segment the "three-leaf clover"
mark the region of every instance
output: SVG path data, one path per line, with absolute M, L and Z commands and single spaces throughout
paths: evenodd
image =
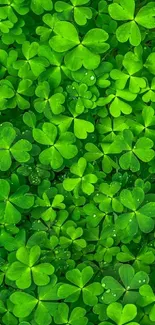
M 151 232 L 153 230 L 154 226 L 154 220 L 155 202 L 150 202 L 143 205 L 142 204 L 144 200 L 144 192 L 140 187 L 136 187 L 131 191 L 127 189 L 122 190 L 120 194 L 120 200 L 121 202 L 127 209 L 126 213 L 122 213 L 124 214 L 118 216 L 116 220 L 116 224 L 117 228 L 125 231 L 125 233 L 127 232 L 129 237 L 133 236 L 137 233 L 138 229 L 139 228 L 142 232 L 147 233 Z
M 85 25 L 87 23 L 87 19 L 91 19 L 92 17 L 92 12 L 91 8 L 90 8 L 83 6 L 89 2 L 89 0 L 70 0 L 71 2 L 71 4 L 63 2 L 64 1 L 57 1 L 55 4 L 55 10 L 59 13 L 63 13 L 64 15 L 63 19 L 64 18 L 68 18 L 72 12 L 73 10 L 74 19 L 77 24 L 81 26 Z
M 85 117 L 84 115 L 82 120 L 82 118 L 77 118 L 77 114 L 75 113 L 73 113 L 73 117 L 65 115 L 61 115 L 55 116 L 52 118 L 52 122 L 57 125 L 59 126 L 59 128 L 62 132 L 67 131 L 72 124 L 73 122 L 74 126 L 74 135 L 79 139 L 86 139 L 88 136 L 88 134 L 93 132 L 94 131 L 94 127 L 93 123 L 88 120 L 85 120 L 84 117 Z
M 88 31 L 84 37 L 83 41 L 81 43 L 76 29 L 72 23 L 65 21 L 58 21 L 54 27 L 54 31 L 56 35 L 51 38 L 49 43 L 53 50 L 57 52 L 65 52 L 69 51 L 65 56 L 64 60 L 66 65 L 70 70 L 75 71 L 79 69 L 83 66 L 87 69 L 96 69 L 100 62 L 100 53 L 106 52 L 109 48 L 109 44 L 105 43 L 108 38 L 108 34 L 104 30 L 95 28 Z
M 66 236 L 60 236 L 60 245 L 65 248 L 70 246 L 72 244 L 78 249 L 82 249 L 86 247 L 86 242 L 83 238 L 79 238 L 83 235 L 83 231 L 81 227 L 76 228 L 73 226 L 68 226 L 66 232 Z
M 65 209 L 65 204 L 63 203 L 64 199 L 64 196 L 60 194 L 56 194 L 51 202 L 45 191 L 42 196 L 42 198 L 38 197 L 36 198 L 35 205 L 34 210 L 33 208 L 32 214 L 36 219 L 41 218 L 45 221 L 48 222 L 48 221 L 53 222 L 55 219 L 57 215 L 57 210 L 60 209 Z
M 107 309 L 107 313 L 108 317 L 114 321 L 117 325 L 122 325 L 127 323 L 129 325 L 140 325 L 136 322 L 129 322 L 132 321 L 137 315 L 137 309 L 135 305 L 133 304 L 127 304 L 123 307 L 120 303 L 115 302 L 111 304 L 110 304 Z
M 149 3 L 145 6 L 141 8 L 135 16 L 135 0 L 119 0 L 119 2 L 117 3 L 110 4 L 108 8 L 110 16 L 115 20 L 122 21 L 128 21 L 118 27 L 116 31 L 116 36 L 118 40 L 118 41 L 123 43 L 129 40 L 131 45 L 136 46 L 140 44 L 142 38 L 141 37 L 141 33 L 140 29 L 138 25 L 145 27 L 150 29 L 155 27 L 154 10 L 154 3 L 152 2 Z
M 49 64 L 48 60 L 44 57 L 37 57 L 39 45 L 37 42 L 34 42 L 30 43 L 29 41 L 25 41 L 22 46 L 22 51 L 25 58 L 26 59 L 21 60 L 17 60 L 13 65 L 14 69 L 18 70 L 18 77 L 26 79 L 24 78 L 32 79 L 37 78 L 46 68 Z
M 19 140 L 15 143 L 12 145 L 16 137 L 16 132 L 13 127 L 3 125 L 5 126 L 0 126 L 0 170 L 5 171 L 7 171 L 10 167 L 12 163 L 12 156 L 17 161 L 21 163 L 23 162 L 27 162 L 30 158 L 30 156 L 28 152 L 32 149 L 32 145 L 28 140 L 24 139 Z
M 101 298 L 102 302 L 106 304 L 108 304 L 116 301 L 121 297 L 123 296 L 123 302 L 126 303 L 136 302 L 139 299 L 140 295 L 138 291 L 139 288 L 143 285 L 148 283 L 149 279 L 148 275 L 144 271 L 140 271 L 136 273 L 134 269 L 131 265 L 125 264 L 119 267 L 119 274 L 122 284 L 113 277 L 111 276 L 105 276 L 102 280 L 102 285 L 105 291 L 104 292 Z
M 79 324 L 86 325 L 88 320 L 86 316 L 85 318 L 86 312 L 87 311 L 83 308 L 79 307 L 75 307 L 71 312 L 70 314 L 69 309 L 69 308 L 67 304 L 63 303 L 60 303 L 54 314 L 54 322 L 57 324 L 68 324 L 68 323 L 72 325 Z
M 54 124 L 45 122 L 42 127 L 42 130 L 38 128 L 34 128 L 33 131 L 34 140 L 43 145 L 48 146 L 48 148 L 42 151 L 39 156 L 39 159 L 42 164 L 46 165 L 50 164 L 53 169 L 57 169 L 61 167 L 63 163 L 63 159 L 71 159 L 76 156 L 77 152 L 77 148 L 73 143 L 75 142 L 75 138 L 72 132 L 66 132 L 62 134 L 61 133 L 59 137 L 56 141 L 57 135 L 58 133 L 57 128 Z
M 84 303 L 87 305 L 92 306 L 96 304 L 98 300 L 96 297 L 102 293 L 103 289 L 100 283 L 98 282 L 94 282 L 90 284 L 86 285 L 90 280 L 93 276 L 94 273 L 92 267 L 88 266 L 81 271 L 77 269 L 73 269 L 67 272 L 66 275 L 67 280 L 74 284 L 63 284 L 59 287 L 58 292 L 58 297 L 62 299 L 65 299 L 65 302 L 73 302 L 78 300 L 80 295 L 81 292 L 82 294 Z
M 115 197 L 115 196 L 119 191 L 121 187 L 121 183 L 117 182 L 114 181 L 109 184 L 105 182 L 106 183 L 101 183 L 99 189 L 99 193 L 94 197 L 94 201 L 97 203 L 99 203 L 99 208 L 101 211 L 110 212 L 114 211 L 117 212 L 121 212 L 123 211 L 123 207 L 119 199 L 119 197 Z
M 45 111 L 46 109 L 50 109 L 54 114 L 59 114 L 63 112 L 64 111 L 64 107 L 63 105 L 65 101 L 65 96 L 61 93 L 56 93 L 51 96 L 50 95 L 50 86 L 48 82 L 46 80 L 38 85 L 35 91 L 35 93 L 39 98 L 34 101 L 34 106 L 37 112 L 41 113 Z
M 129 169 L 133 172 L 137 172 L 140 168 L 140 164 L 139 160 L 146 162 L 151 161 L 154 157 L 154 150 L 152 149 L 153 145 L 153 141 L 151 139 L 144 137 L 139 138 L 134 146 L 133 145 L 134 136 L 130 130 L 124 130 L 123 133 L 123 137 L 125 141 L 125 149 L 127 152 L 122 155 L 119 160 L 119 163 L 122 169 L 126 170 Z
M 110 103 L 109 109 L 110 113 L 113 117 L 119 117 L 121 114 L 122 113 L 125 115 L 129 115 L 132 111 L 132 106 L 128 103 L 125 101 L 131 102 L 135 100 L 137 96 L 137 94 L 133 93 L 126 89 L 115 89 L 115 91 L 111 89 L 109 88 L 107 91 L 107 97 L 100 97 L 97 102 L 97 105 L 100 106 L 104 106 Z
M 57 307 L 57 302 L 58 298 L 56 293 L 58 288 L 61 285 L 57 284 L 56 285 L 57 280 L 56 276 L 52 274 L 50 284 L 43 286 L 38 287 L 38 292 L 37 297 L 26 292 L 18 291 L 15 292 L 11 294 L 10 299 L 11 303 L 13 303 L 13 314 L 17 317 L 21 319 L 25 319 L 28 316 L 33 312 L 34 319 L 37 324 L 40 325 L 50 325 L 52 320 L 52 317 Z M 56 302 L 51 302 L 54 301 Z
M 94 191 L 94 186 L 93 184 L 97 182 L 97 178 L 96 175 L 88 173 L 87 172 L 86 170 L 87 166 L 87 162 L 85 158 L 81 157 L 76 164 L 73 164 L 70 169 L 71 173 L 79 177 L 71 178 L 66 178 L 63 182 L 64 189 L 67 191 L 73 191 L 73 189 L 75 193 L 77 193 L 79 188 L 81 188 L 83 192 L 89 195 L 93 193 Z
M 38 286 L 42 285 L 40 286 L 46 285 L 49 283 L 50 279 L 49 275 L 52 275 L 54 271 L 54 267 L 51 264 L 47 263 L 42 263 L 38 264 L 38 262 L 41 252 L 40 247 L 36 245 L 37 246 L 33 246 L 30 250 L 25 247 L 24 246 L 18 249 L 16 253 L 16 257 L 18 261 L 13 262 L 9 267 L 6 273 L 6 275 L 9 280 L 16 281 L 16 283 L 17 287 L 21 289 L 25 289 L 30 287 L 32 281 L 31 276 L 32 276 L 34 283 Z
M 146 82 L 144 78 L 137 76 L 137 72 L 138 72 L 143 68 L 143 64 L 141 58 L 139 58 L 136 54 L 131 52 L 127 52 L 125 55 L 122 63 L 124 68 L 126 69 L 125 71 L 121 71 L 117 69 L 112 70 L 110 73 L 111 78 L 117 81 L 115 83 L 117 89 L 123 89 L 126 87 L 128 80 L 129 82 L 129 91 L 132 93 L 139 93 L 140 89 L 142 88 L 142 89 L 146 87 Z
M 10 194 L 10 185 L 7 180 L 1 179 L 0 180 L 0 222 L 3 224 L 9 224 L 7 225 L 16 224 L 21 220 L 21 215 L 20 209 L 24 209 L 28 209 L 32 207 L 34 203 L 34 196 L 27 193 L 29 189 L 28 185 L 23 185 L 18 188 L 12 195 L 8 195 Z M 15 207 L 21 208 L 19 209 L 19 210 Z

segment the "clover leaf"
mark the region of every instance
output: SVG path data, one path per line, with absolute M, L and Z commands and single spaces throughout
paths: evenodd
M 20 78 L 28 78 L 33 79 L 33 75 L 34 77 L 34 78 L 39 76 L 46 68 L 49 64 L 47 59 L 44 57 L 37 57 L 39 45 L 37 42 L 32 42 L 31 45 L 29 41 L 25 41 L 22 46 L 22 51 L 25 58 L 26 59 L 21 60 L 17 60 L 13 65 L 14 69 L 18 70 L 18 74 Z
M 115 69 L 111 71 L 110 75 L 112 79 L 116 80 L 116 88 L 120 89 L 124 89 L 127 83 L 128 80 L 129 82 L 129 91 L 132 93 L 139 93 L 140 89 L 142 88 L 142 89 L 146 87 L 146 83 L 145 79 L 137 76 L 134 76 L 138 71 L 142 69 L 143 65 L 142 60 L 135 54 L 131 52 L 129 52 L 125 54 L 123 61 L 123 65 L 127 71 L 127 72 L 122 71 Z M 132 61 L 132 65 L 131 63 Z
M 73 24 L 68 22 L 62 21 L 55 24 L 54 31 L 57 35 L 51 38 L 50 45 L 54 51 L 59 52 L 65 52 L 74 48 L 72 51 L 68 52 L 65 56 L 65 64 L 70 70 L 75 71 L 79 69 L 83 66 L 88 69 L 96 69 L 100 62 L 100 58 L 99 53 L 103 53 L 109 49 L 109 45 L 105 42 L 108 38 L 108 34 L 104 31 L 100 29 L 93 29 L 88 32 L 85 36 L 82 42 L 80 43 L 79 37 L 76 29 Z M 94 34 L 96 40 L 94 46 L 94 39 L 93 41 Z M 100 42 L 100 38 L 102 38 L 102 42 Z M 81 60 L 77 60 L 78 57 Z
M 99 207 L 101 211 L 110 212 L 112 211 L 121 212 L 123 211 L 123 207 L 120 202 L 119 199 L 119 197 L 113 197 L 117 194 L 121 187 L 121 184 L 117 182 L 113 182 L 109 185 L 108 183 L 101 183 L 99 189 L 100 193 L 94 198 L 95 203 L 99 203 Z
M 67 304 L 63 303 L 59 304 L 58 308 L 55 313 L 54 316 L 54 320 L 56 324 L 65 324 L 69 322 L 69 323 L 74 325 L 75 324 L 79 323 L 80 324 L 86 325 L 87 323 L 87 317 L 85 317 L 86 311 L 84 308 L 78 307 L 74 308 L 69 317 L 69 308 Z
M 36 285 L 46 285 L 48 284 L 50 280 L 49 275 L 53 274 L 54 270 L 53 266 L 48 263 L 36 264 L 40 256 L 40 247 L 38 246 L 33 246 L 29 251 L 26 247 L 22 247 L 17 250 L 16 257 L 18 261 L 13 262 L 9 267 L 7 271 L 6 275 L 10 280 L 15 281 L 18 288 L 23 289 L 30 287 L 31 283 L 31 271 L 32 273 L 33 280 Z
M 33 136 L 35 140 L 36 141 L 41 144 L 50 147 L 42 151 L 39 157 L 41 163 L 46 165 L 50 164 L 53 169 L 57 169 L 61 167 L 63 163 L 63 158 L 68 159 L 70 159 L 76 156 L 77 152 L 77 147 L 73 144 L 75 141 L 74 135 L 70 132 L 63 133 L 56 141 L 58 131 L 57 130 L 56 126 L 51 123 L 47 123 L 45 122 L 42 127 L 42 130 L 38 128 L 33 129 Z
M 48 325 L 52 322 L 52 317 L 57 306 L 57 304 L 52 302 L 53 300 L 57 300 L 56 292 L 57 290 L 57 283 L 56 285 L 57 280 L 55 276 L 53 274 L 51 278 L 51 283 L 46 286 L 39 287 L 38 290 L 37 297 L 31 295 L 31 294 L 24 292 L 17 291 L 11 294 L 11 295 L 10 299 L 13 304 L 13 312 L 15 316 L 24 319 L 28 316 L 33 312 L 34 313 L 34 317 L 36 324 L 41 325 L 46 324 L 44 325 Z M 48 293 L 47 295 L 47 290 L 45 294 L 45 291 L 48 289 Z M 46 301 L 49 300 L 49 302 Z
M 153 146 L 153 142 L 149 138 L 143 137 L 139 138 L 134 146 L 133 145 L 133 137 L 134 139 L 132 132 L 129 130 L 124 130 L 123 133 L 125 141 L 127 146 L 126 149 L 128 152 L 125 153 L 121 156 L 119 161 L 121 168 L 125 169 L 129 169 L 133 172 L 139 171 L 140 165 L 138 158 L 144 162 L 146 162 L 152 160 L 154 156 L 154 152 L 152 148 Z M 144 153 L 144 149 L 145 147 L 145 151 Z M 127 148 L 128 146 L 128 150 Z
M 116 89 L 116 93 L 115 95 L 110 92 L 110 93 L 106 98 L 100 97 L 97 102 L 98 106 L 103 106 L 110 103 L 111 102 L 109 109 L 110 110 L 110 114 L 114 117 L 118 117 L 121 115 L 121 111 L 124 115 L 127 115 L 131 113 L 132 111 L 132 107 L 127 103 L 124 100 L 131 102 L 136 99 L 137 95 L 128 91 L 128 90 L 123 89 L 123 90 Z
M 10 194 L 10 185 L 7 180 L 1 179 L 0 180 L 0 186 L 1 190 L 0 201 L 1 210 L 0 217 L 0 222 L 3 224 L 9 224 L 9 225 L 18 223 L 21 219 L 21 215 L 20 211 L 16 207 L 20 208 L 21 209 L 28 209 L 32 207 L 34 203 L 34 199 L 33 195 L 30 195 L 26 192 L 28 192 L 29 188 L 27 185 L 23 185 L 16 190 L 12 195 L 8 195 Z M 24 197 L 24 202 L 23 200 Z
M 145 204 L 141 206 L 141 205 L 144 200 L 144 192 L 141 188 L 137 187 L 135 187 L 132 192 L 129 190 L 125 189 L 121 191 L 120 195 L 120 199 L 123 205 L 127 208 L 127 212 L 119 216 L 116 221 L 117 227 L 121 227 L 120 228 L 128 231 L 128 236 L 132 236 L 137 233 L 138 229 L 138 227 L 140 228 L 142 232 L 147 233 L 151 231 L 154 227 L 154 202 L 150 202 Z M 128 212 L 128 210 L 132 211 L 133 212 Z
M 116 324 L 120 324 L 122 325 L 127 323 L 133 325 L 131 324 L 138 325 L 138 323 L 134 322 L 129 323 L 135 318 L 137 314 L 137 310 L 136 306 L 132 304 L 128 304 L 123 307 L 121 304 L 116 302 L 109 305 L 107 309 L 107 314 L 109 318 L 113 320 Z M 112 311 L 115 310 L 115 313 Z
M 49 221 L 51 222 L 55 220 L 57 215 L 57 210 L 60 209 L 65 209 L 65 204 L 63 203 L 64 199 L 64 196 L 60 194 L 56 194 L 53 199 L 51 203 L 50 200 L 45 191 L 42 196 L 42 198 L 38 197 L 37 197 L 35 202 L 35 206 L 32 212 L 33 217 L 37 219 L 40 218 L 47 222 Z
M 136 302 L 139 298 L 140 296 L 138 290 L 143 285 L 148 283 L 149 279 L 149 278 L 146 272 L 140 271 L 136 273 L 135 274 L 134 268 L 130 265 L 125 264 L 127 265 L 124 265 L 120 266 L 119 271 L 119 275 L 123 285 L 114 278 L 115 277 L 109 276 L 105 276 L 102 280 L 102 286 L 105 290 L 101 298 L 101 302 L 102 301 L 106 304 L 108 304 L 116 301 L 121 297 L 123 296 L 123 302 L 126 303 Z
M 55 9 L 58 13 L 62 13 L 64 14 L 63 18 L 69 17 L 72 12 L 73 9 L 73 11 L 74 19 L 77 24 L 81 26 L 85 25 L 87 23 L 87 19 L 91 19 L 92 17 L 92 13 L 91 8 L 90 8 L 83 6 L 89 2 L 89 0 L 75 1 L 77 0 L 71 0 L 71 4 L 65 3 L 62 1 L 57 1 L 55 5 Z
M 12 163 L 12 156 L 16 161 L 21 162 L 27 162 L 30 158 L 30 156 L 28 152 L 32 149 L 32 145 L 31 144 L 28 140 L 22 139 L 18 141 L 14 144 L 12 145 L 16 137 L 16 133 L 13 127 L 3 125 L 5 126 L 1 126 L 0 131 L 0 170 L 5 171 L 9 169 Z
M 82 191 L 87 194 L 89 195 L 93 193 L 94 191 L 94 187 L 95 186 L 91 185 L 97 182 L 97 178 L 96 175 L 87 173 L 85 174 L 87 163 L 85 159 L 86 158 L 80 158 L 78 162 L 71 167 L 71 173 L 79 177 L 75 178 L 66 178 L 63 183 L 64 189 L 68 191 L 73 191 L 73 189 L 76 193 L 78 190 L 80 186 L 82 190 Z
M 48 11 L 52 10 L 53 6 L 52 0 L 46 0 L 48 1 L 42 0 L 44 1 L 38 1 L 37 3 L 33 0 L 31 2 L 31 8 L 34 13 L 38 15 L 42 14 L 45 11 L 43 10 Z
M 100 283 L 96 282 L 89 284 L 86 287 L 85 285 L 89 282 L 93 275 L 93 269 L 89 266 L 84 268 L 81 273 L 78 269 L 73 269 L 67 272 L 66 275 L 67 280 L 74 284 L 73 285 L 69 284 L 62 284 L 58 290 L 58 294 L 59 298 L 63 299 L 67 302 L 72 302 L 77 301 L 82 291 L 83 299 L 83 300 L 86 305 L 92 306 L 96 304 L 98 300 L 96 297 L 102 293 L 102 287 Z
M 14 292 L 16 293 L 12 294 L 11 298 L 12 304 L 13 302 L 15 306 L 13 311 L 16 316 L 19 317 L 26 317 L 30 314 L 37 304 L 37 299 L 29 294 L 28 294 L 24 292 Z
M 0 83 L 0 100 L 1 110 L 5 110 L 6 109 L 8 104 L 8 100 L 13 97 L 15 92 L 13 86 L 10 81 L 6 80 L 1 80 Z
M 65 100 L 65 96 L 61 93 L 57 93 L 51 96 L 50 95 L 50 86 L 48 82 L 46 81 L 45 81 L 40 84 L 37 87 L 35 92 L 36 94 L 39 98 L 34 101 L 34 105 L 37 112 L 41 113 L 49 109 L 55 114 L 59 114 L 64 111 L 64 108 L 62 104 L 64 104 Z
M 83 234 L 83 231 L 81 227 L 76 228 L 73 226 L 71 226 L 67 228 L 66 233 L 67 236 L 60 236 L 60 245 L 65 248 L 70 246 L 72 244 L 79 249 L 82 249 L 86 247 L 86 241 L 84 239 L 80 238 Z
M 117 3 L 110 4 L 108 9 L 111 17 L 116 20 L 128 21 L 130 21 L 123 24 L 117 28 L 116 33 L 116 34 L 118 41 L 123 43 L 127 41 L 129 39 L 130 43 L 134 46 L 138 46 L 140 44 L 141 40 L 141 33 L 138 24 L 145 27 L 150 28 L 150 29 L 155 27 L 154 12 L 154 4 L 155 3 L 151 2 L 145 6 L 140 9 L 135 17 L 135 2 L 134 0 L 126 1 L 128 0 L 124 1 L 121 0 Z

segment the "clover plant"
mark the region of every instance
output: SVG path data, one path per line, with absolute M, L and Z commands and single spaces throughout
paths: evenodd
M 155 325 L 155 129 L 155 2 L 150 0 L 0 0 L 0 325 Z

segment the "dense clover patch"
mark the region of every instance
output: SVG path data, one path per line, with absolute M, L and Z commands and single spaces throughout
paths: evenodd
M 151 325 L 155 325 L 155 147 L 155 2 L 150 0 L 0 0 L 0 287 L 0 325 L 7 325 Z

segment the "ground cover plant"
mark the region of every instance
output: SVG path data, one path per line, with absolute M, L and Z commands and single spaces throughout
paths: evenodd
M 0 325 L 7 325 L 126 325 L 155 325 L 155 1 L 145 0 L 0 0 Z

